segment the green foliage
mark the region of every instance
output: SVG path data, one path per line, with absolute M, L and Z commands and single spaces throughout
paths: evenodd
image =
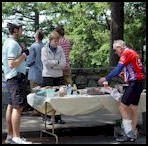
M 92 58 L 92 60 L 91 65 L 94 66 L 105 66 L 109 64 L 109 54 L 110 44 L 106 43 L 105 43 L 100 47 L 101 48 L 95 51 L 96 52 L 91 52 L 90 54 L 90 58 Z
M 110 9 L 110 2 L 2 2 L 2 23 L 5 20 L 16 17 L 22 20 L 25 25 L 24 36 L 25 37 L 20 39 L 27 42 L 28 47 L 33 43 L 35 30 L 38 28 L 42 28 L 45 33 L 45 38 L 47 38 L 52 30 L 59 24 L 63 24 L 65 28 L 66 32 L 66 37 L 70 38 L 74 43 L 72 50 L 70 54 L 71 63 L 73 67 L 92 67 L 105 66 L 109 64 L 110 42 L 110 30 L 111 16 L 106 14 Z M 144 43 L 144 39 L 146 35 L 146 3 L 142 2 L 126 2 L 124 8 L 125 17 L 124 20 L 124 39 L 128 44 L 133 46 L 137 51 L 141 52 L 141 49 Z M 7 28 L 2 28 L 3 33 L 8 33 Z M 45 16 L 43 20 L 39 19 L 41 16 Z
M 132 3 L 126 3 L 125 6 L 125 25 L 124 36 L 126 43 L 133 47 L 138 51 L 141 52 L 140 50 L 143 48 L 144 40 L 144 39 L 146 36 L 146 3 L 142 2 L 136 2 Z

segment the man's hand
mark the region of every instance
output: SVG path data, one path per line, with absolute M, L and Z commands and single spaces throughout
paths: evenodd
M 105 77 L 101 77 L 98 81 L 99 84 L 102 85 L 103 85 L 103 82 L 107 80 L 106 79 Z
M 120 76 L 123 80 L 124 78 L 124 72 L 122 72 L 119 74 L 119 78 Z
M 21 53 L 24 54 L 22 53 L 26 54 L 27 57 L 29 54 L 29 50 L 27 49 L 23 49 Z

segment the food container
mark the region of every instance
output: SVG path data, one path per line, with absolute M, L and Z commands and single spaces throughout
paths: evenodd
M 66 95 L 67 95 L 66 87 L 65 86 L 61 86 L 59 89 L 59 96 L 62 97 Z

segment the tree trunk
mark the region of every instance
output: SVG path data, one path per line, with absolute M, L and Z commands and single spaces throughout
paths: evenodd
M 119 59 L 119 57 L 114 53 L 112 48 L 114 40 L 122 39 L 123 40 L 124 24 L 124 2 L 111 2 L 111 30 L 110 28 L 111 32 L 111 43 L 110 58 L 110 65 L 111 67 L 116 66 Z
M 37 11 L 35 11 L 35 33 L 39 28 L 39 12 Z

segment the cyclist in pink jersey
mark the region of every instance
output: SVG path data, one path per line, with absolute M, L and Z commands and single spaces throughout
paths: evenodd
M 125 134 L 121 137 L 117 138 L 116 140 L 120 142 L 129 141 L 135 141 L 137 137 L 137 129 L 136 129 L 138 118 L 137 119 L 138 113 L 138 107 L 139 101 L 142 91 L 144 87 L 144 80 L 145 78 L 144 73 L 144 69 L 139 55 L 132 49 L 128 48 L 123 40 L 115 40 L 113 44 L 113 49 L 115 52 L 120 58 L 118 63 L 115 69 L 110 72 L 106 77 L 101 77 L 98 82 L 98 83 L 102 85 L 104 81 L 108 81 L 112 79 L 113 77 L 118 76 L 119 76 L 122 71 L 124 72 L 124 81 L 129 84 L 129 85 L 124 92 L 120 102 L 119 109 L 122 119 L 122 124 L 124 131 Z

